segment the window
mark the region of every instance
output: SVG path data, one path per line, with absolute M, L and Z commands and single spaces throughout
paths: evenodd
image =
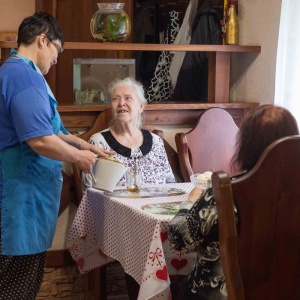
M 276 73 L 275 88 L 275 95 L 274 104 L 287 108 L 296 118 L 300 128 L 300 37 L 300 20 L 299 16 L 300 12 L 300 0 L 290 0 L 288 1 L 282 1 L 278 43 L 277 58 Z

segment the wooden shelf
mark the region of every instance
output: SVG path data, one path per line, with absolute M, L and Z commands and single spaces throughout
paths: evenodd
M 254 46 L 232 45 L 209 45 L 187 44 L 173 45 L 175 44 L 145 44 L 123 43 L 99 43 L 69 42 L 65 42 L 64 47 L 65 50 L 104 50 L 127 51 L 194 51 L 215 52 L 238 53 L 261 52 L 261 46 Z M 12 41 L 0 42 L 0 48 L 17 48 L 17 43 Z
M 184 102 L 180 103 L 176 102 L 161 102 L 159 103 L 151 103 L 147 105 L 145 109 L 144 122 L 148 125 L 174 125 L 193 126 L 201 112 L 208 108 L 217 107 L 227 110 L 233 117 L 236 123 L 239 124 L 246 113 L 258 106 L 258 103 L 249 103 L 245 102 L 233 103 L 188 103 Z M 110 106 L 106 104 L 93 104 L 95 105 L 86 104 L 84 105 L 59 105 L 58 108 L 65 127 L 75 129 L 87 129 L 91 127 L 99 113 Z
M 218 107 L 223 108 L 230 112 L 238 125 L 245 113 L 250 110 L 258 106 L 258 103 L 230 103 L 229 98 L 230 62 L 230 57 L 231 53 L 257 53 L 261 52 L 261 46 L 244 46 L 240 45 L 236 46 L 222 45 L 189 45 L 155 44 L 110 43 L 104 43 L 66 42 L 64 45 L 65 50 L 100 50 L 129 51 L 205 51 L 209 53 L 209 75 L 208 98 L 208 103 L 174 102 L 167 102 L 151 103 L 146 106 L 145 115 L 145 122 L 150 125 L 187 125 L 192 126 L 201 112 L 206 109 L 213 107 Z M 69 104 L 58 106 L 63 122 L 67 128 L 90 128 L 99 113 L 109 106 L 106 104 L 85 104 L 81 105 Z M 18 43 L 9 41 L 10 42 L 0 42 L 0 48 L 7 50 L 5 52 L 8 57 L 11 48 L 16 48 Z
M 217 107 L 225 109 L 234 108 L 242 108 L 246 109 L 250 108 L 251 109 L 258 104 L 256 103 L 243 102 L 229 103 L 210 103 L 188 102 L 160 102 L 156 103 L 154 102 L 146 105 L 145 111 L 162 110 L 193 110 L 206 109 L 214 107 Z M 100 112 L 110 107 L 108 104 L 85 104 L 81 105 L 75 104 L 70 105 L 59 105 L 58 108 L 59 112 L 86 112 L 95 111 Z
M 74 58 L 132 58 L 132 52 L 137 51 L 192 51 L 207 52 L 209 57 L 208 92 L 207 104 L 199 102 L 195 103 L 185 102 L 167 102 L 151 103 L 146 106 L 145 116 L 147 123 L 156 124 L 166 124 L 191 125 L 202 110 L 212 107 L 220 107 L 225 109 L 235 116 L 236 120 L 245 113 L 255 107 L 258 103 L 230 103 L 230 65 L 232 53 L 239 53 L 243 55 L 252 55 L 253 59 L 261 52 L 261 47 L 256 45 L 213 45 L 183 44 L 179 45 L 169 44 L 140 44 L 132 43 L 132 38 L 123 43 L 99 43 L 93 40 L 88 27 L 81 24 L 89 24 L 91 16 L 95 12 L 97 1 L 75 2 L 70 0 L 60 1 L 39 0 L 35 2 L 36 11 L 47 11 L 55 16 L 62 26 L 66 41 L 64 45 L 65 51 L 58 57 L 58 64 L 52 67 L 46 78 L 59 103 L 58 108 L 66 127 L 90 127 L 96 117 L 103 109 L 107 108 L 107 104 L 85 105 L 73 105 L 73 86 L 72 75 Z M 0 41 L 1 57 L 2 61 L 9 57 L 11 48 L 17 48 L 17 41 Z M 124 0 L 126 11 L 133 20 L 134 0 Z
M 230 103 L 230 65 L 231 53 L 257 53 L 261 52 L 261 46 L 227 45 L 198 45 L 188 44 L 184 45 L 164 44 L 144 44 L 122 43 L 101 43 L 93 42 L 95 43 L 79 42 L 67 42 L 63 45 L 66 51 L 71 50 L 77 50 L 122 51 L 201 51 L 208 52 L 209 56 L 208 66 L 209 64 L 208 85 L 208 103 Z M 17 42 L 0 42 L 0 48 L 9 49 L 17 46 Z M 3 55 L 4 58 L 10 55 L 7 50 Z M 56 94 L 55 89 L 54 92 Z
M 144 44 L 122 43 L 86 43 L 66 42 L 64 46 L 65 49 L 70 49 L 93 50 L 102 50 L 135 51 L 193 51 L 216 52 L 230 52 L 228 53 L 237 52 L 261 52 L 261 46 L 246 46 L 236 45 L 233 46 L 229 45 L 210 45 L 188 44 L 184 45 L 184 44 L 177 45 L 173 44 Z

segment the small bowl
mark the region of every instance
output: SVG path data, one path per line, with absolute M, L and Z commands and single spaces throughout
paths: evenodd
M 206 189 L 210 187 L 211 187 L 211 180 L 212 172 L 208 171 L 207 171 L 203 173 L 197 173 L 190 176 L 190 179 L 193 184 L 201 189 Z

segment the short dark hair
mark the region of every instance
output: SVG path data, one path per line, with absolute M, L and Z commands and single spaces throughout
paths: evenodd
M 25 18 L 20 25 L 18 31 L 18 38 L 17 40 L 18 44 L 18 48 L 21 44 L 30 45 L 38 35 L 45 34 L 50 41 L 55 40 L 59 40 L 63 47 L 64 41 L 63 32 L 57 20 L 50 14 L 46 12 L 37 12 L 30 16 Z
M 232 160 L 232 167 L 234 170 L 247 171 L 251 169 L 256 163 L 266 148 L 273 142 L 283 137 L 294 135 L 299 135 L 298 125 L 296 120 L 293 116 L 287 109 L 269 104 L 259 106 L 259 107 L 246 116 L 241 125 L 237 140 L 237 144 L 235 154 Z

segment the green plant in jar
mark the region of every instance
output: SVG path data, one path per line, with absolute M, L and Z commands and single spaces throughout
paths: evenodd
M 130 20 L 126 12 L 123 11 L 124 3 L 98 3 L 99 10 L 94 14 L 91 20 L 90 26 L 91 32 L 94 38 L 99 42 L 121 42 L 125 40 L 130 34 L 131 30 L 131 25 Z
M 119 34 L 122 38 L 122 35 L 126 29 L 126 22 L 128 22 L 128 16 L 124 14 L 120 13 L 121 14 L 112 15 L 108 15 L 107 20 L 107 32 L 106 32 L 108 40 L 113 42 L 118 41 Z

